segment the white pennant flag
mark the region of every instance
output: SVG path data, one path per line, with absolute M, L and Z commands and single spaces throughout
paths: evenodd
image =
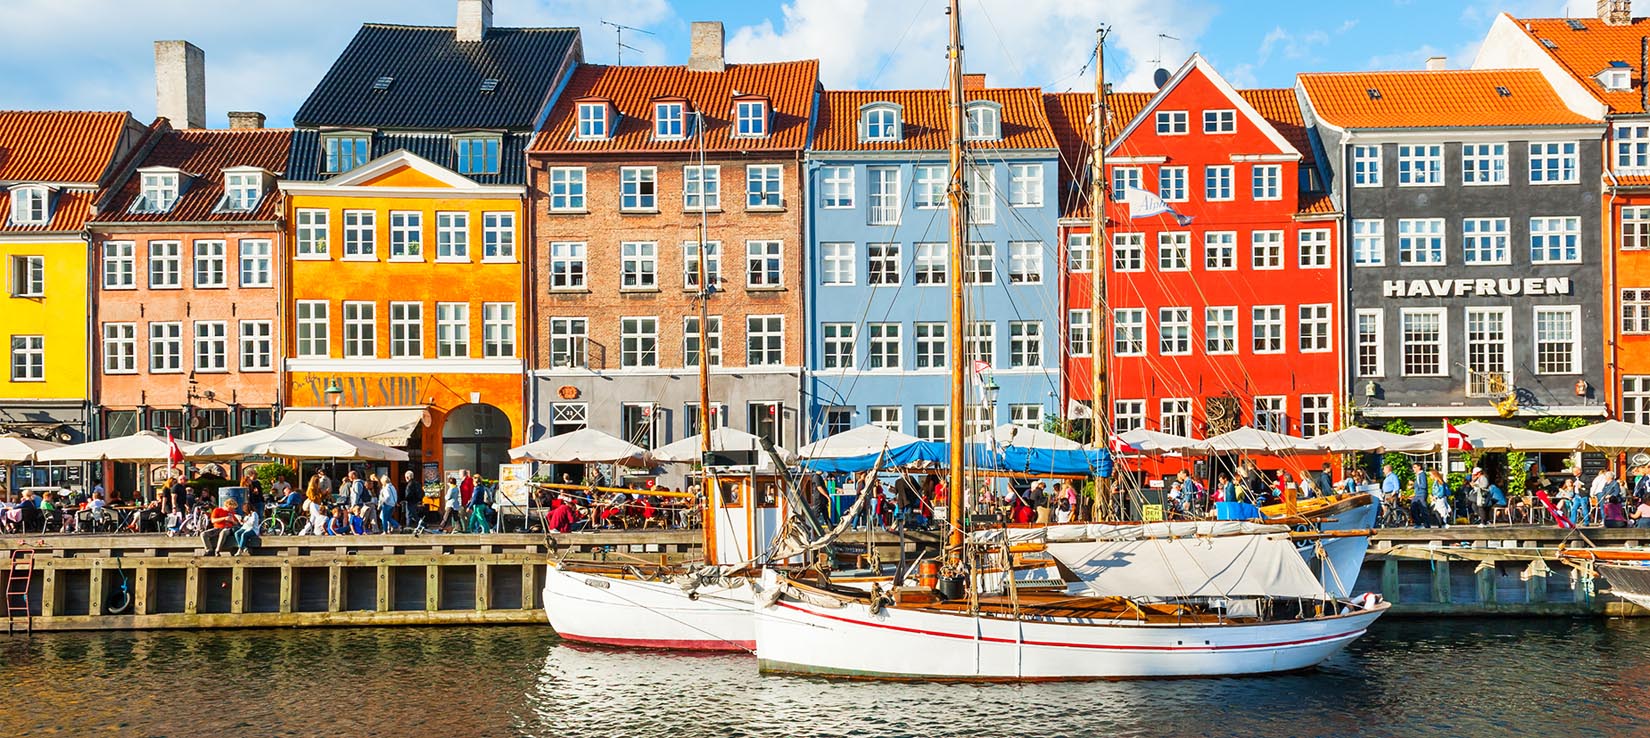
M 1131 219 L 1143 218 L 1167 213 L 1173 217 L 1179 225 L 1184 226 L 1189 225 L 1193 220 L 1191 216 L 1184 215 L 1176 211 L 1158 194 L 1135 187 L 1126 187 L 1124 191 L 1124 200 L 1129 207 Z

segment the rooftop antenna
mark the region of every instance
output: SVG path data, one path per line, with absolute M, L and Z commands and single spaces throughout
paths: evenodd
M 600 23 L 614 28 L 616 33 L 617 41 L 617 65 L 622 65 L 622 57 L 624 49 L 629 49 L 638 53 L 643 53 L 640 49 L 623 43 L 623 34 L 626 30 L 649 35 L 656 35 L 652 32 L 644 29 L 620 24 L 601 19 Z
M 1148 62 L 1154 64 L 1161 66 L 1162 62 L 1162 43 L 1164 39 L 1179 41 L 1179 38 L 1163 33 L 1156 34 L 1157 40 L 1157 53 L 1156 57 Z

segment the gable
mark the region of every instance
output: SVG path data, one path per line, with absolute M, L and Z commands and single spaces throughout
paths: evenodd
M 410 166 L 400 166 L 377 176 L 366 179 L 355 184 L 360 186 L 375 187 L 403 187 L 436 188 L 449 187 L 448 183 Z
M 1304 155 L 1211 66 L 1199 55 L 1194 54 L 1147 103 L 1109 144 L 1107 154 L 1111 156 L 1163 151 L 1167 144 L 1159 139 L 1173 139 L 1176 148 L 1187 146 L 1190 141 L 1206 141 L 1207 145 L 1235 154 L 1285 156 L 1300 158 Z M 1234 111 L 1235 133 L 1204 134 L 1204 111 Z M 1184 111 L 1186 115 L 1186 133 L 1159 136 L 1156 123 L 1158 111 Z

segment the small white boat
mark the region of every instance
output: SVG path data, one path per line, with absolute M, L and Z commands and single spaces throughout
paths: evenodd
M 554 563 L 547 566 L 543 594 L 548 620 L 559 636 L 569 641 L 633 648 L 720 651 L 749 651 L 755 648 L 751 618 L 752 590 L 745 578 L 733 577 L 684 588 L 679 582 L 683 572 L 618 566 Z
M 1053 594 L 1033 592 L 942 600 L 930 589 L 864 593 L 766 576 L 757 587 L 756 652 L 762 672 L 889 679 L 1019 681 L 1222 676 L 1294 671 L 1318 665 L 1360 636 L 1390 606 L 1371 594 L 1356 602 L 1329 596 L 1298 555 L 1286 528 L 1248 524 L 1174 523 L 1137 526 L 1069 526 L 1052 528 L 1048 551 L 1083 581 L 1088 591 Z M 1100 536 L 1072 539 L 1080 528 L 1099 529 Z

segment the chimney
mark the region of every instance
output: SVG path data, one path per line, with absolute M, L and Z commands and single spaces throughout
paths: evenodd
M 174 129 L 204 129 L 206 120 L 204 51 L 185 40 L 154 42 L 157 116 L 166 118 Z
M 1447 69 L 1447 57 L 1443 56 L 1431 56 L 1426 61 L 1425 68 L 1429 71 L 1443 71 Z
M 231 129 L 261 129 L 265 127 L 266 116 L 260 112 L 252 111 L 232 111 L 227 113 Z
M 1624 26 L 1632 24 L 1632 0 L 1598 0 L 1596 7 L 1598 18 L 1608 25 L 1613 26 Z
M 686 68 L 692 71 L 725 72 L 725 48 L 723 23 L 716 21 L 698 21 L 691 24 L 690 37 L 690 53 Z
M 978 74 L 963 74 L 962 86 L 964 90 L 983 90 L 986 86 L 986 74 L 982 73 Z
M 457 0 L 456 40 L 460 42 L 478 42 L 483 40 L 492 26 L 492 0 Z

